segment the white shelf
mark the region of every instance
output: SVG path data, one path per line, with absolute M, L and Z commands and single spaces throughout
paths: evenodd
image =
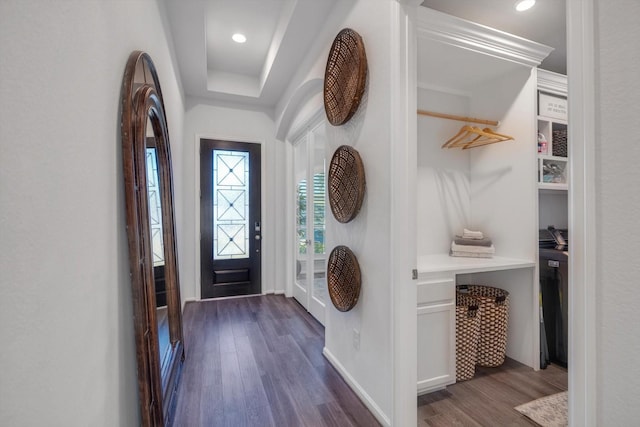
M 542 190 L 547 191 L 567 191 L 568 189 L 568 184 L 564 183 L 565 184 L 559 183 L 538 183 L 538 189 L 542 191 Z
M 418 274 L 424 274 L 451 271 L 460 274 L 505 270 L 535 267 L 536 262 L 531 260 L 501 257 L 485 258 L 476 258 L 452 257 L 447 254 L 436 254 L 430 255 L 418 256 L 417 261 Z
M 542 154 L 538 154 L 538 157 L 542 159 L 549 160 L 560 161 L 567 162 L 568 160 L 568 158 L 567 157 L 548 155 Z
M 566 120 L 561 119 L 557 118 L 554 118 L 542 115 L 539 115 L 537 116 L 538 120 L 543 121 L 557 123 L 561 124 L 568 125 L 568 121 Z

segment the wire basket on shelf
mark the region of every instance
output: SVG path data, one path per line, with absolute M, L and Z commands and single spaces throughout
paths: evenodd
M 562 129 L 560 130 L 554 130 L 552 133 L 552 152 L 553 156 L 567 157 L 567 129 Z

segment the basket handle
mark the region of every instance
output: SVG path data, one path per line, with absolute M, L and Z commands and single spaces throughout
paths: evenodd
M 505 303 L 506 299 L 506 296 L 504 295 L 498 295 L 495 300 L 496 304 L 498 304 Z

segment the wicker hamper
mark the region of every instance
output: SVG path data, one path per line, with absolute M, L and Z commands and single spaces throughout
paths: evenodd
M 507 330 L 509 311 L 509 292 L 495 287 L 479 285 L 462 285 L 458 287 L 458 291 L 472 296 L 477 298 L 482 311 L 476 363 L 477 365 L 487 367 L 496 367 L 502 365 L 505 359 L 507 339 Z
M 456 292 L 456 381 L 462 381 L 474 378 L 481 319 L 481 307 L 477 298 L 464 293 Z

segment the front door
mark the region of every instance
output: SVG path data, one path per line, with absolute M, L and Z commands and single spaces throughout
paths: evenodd
M 256 294 L 261 293 L 261 150 L 260 144 L 204 139 L 200 139 L 201 176 L 201 297 L 206 298 Z

